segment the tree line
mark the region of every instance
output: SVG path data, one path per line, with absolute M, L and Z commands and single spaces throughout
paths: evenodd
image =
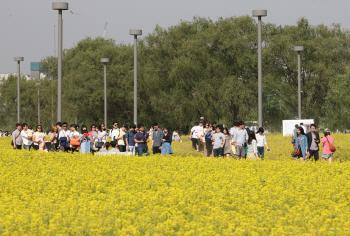
M 149 34 L 138 41 L 138 121 L 147 126 L 156 121 L 162 125 L 169 125 L 171 129 L 180 128 L 185 134 L 200 117 L 230 126 L 237 120 L 257 121 L 258 78 L 257 71 L 257 22 L 249 15 L 240 17 L 220 18 L 216 21 L 210 19 L 196 17 L 191 21 L 183 21 L 166 29 L 158 26 Z M 281 131 L 282 119 L 297 119 L 298 104 L 297 83 L 297 52 L 293 51 L 293 46 L 300 45 L 305 47 L 305 51 L 301 52 L 302 118 L 314 118 L 315 122 L 333 129 L 347 129 L 350 123 L 349 114 L 349 96 L 347 92 L 350 81 L 350 73 L 347 69 L 347 62 L 350 56 L 349 31 L 336 24 L 329 27 L 322 25 L 310 25 L 307 19 L 301 17 L 295 25 L 282 26 L 269 23 L 263 24 L 263 111 L 264 127 L 272 131 Z M 108 128 L 115 119 L 120 124 L 133 122 L 133 44 L 116 44 L 114 39 L 93 38 L 86 38 L 80 41 L 75 48 L 65 49 L 63 59 L 63 121 L 88 125 L 103 122 L 103 98 L 103 65 L 100 58 L 111 58 L 107 66 Z M 42 125 L 47 129 L 56 122 L 57 112 L 57 58 L 50 56 L 41 61 L 48 78 L 41 81 L 40 96 Z M 0 128 L 12 130 L 16 120 L 16 76 L 11 76 L 0 87 Z M 27 81 L 21 79 L 21 120 L 31 124 L 37 124 L 37 92 L 36 81 Z

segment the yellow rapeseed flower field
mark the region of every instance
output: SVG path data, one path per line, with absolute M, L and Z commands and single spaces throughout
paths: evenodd
M 266 160 L 251 161 L 243 160 L 207 158 L 196 152 L 192 152 L 189 139 L 185 137 L 183 143 L 173 143 L 174 155 L 142 157 L 126 156 L 99 156 L 62 153 L 48 153 L 36 151 L 14 150 L 10 148 L 10 138 L 0 138 L 0 235 L 173 235 L 350 235 L 350 188 L 349 135 L 333 135 L 337 149 L 333 164 L 309 161 L 305 163 L 295 162 L 290 156 L 292 149 L 289 137 L 283 137 L 279 134 L 267 135 L 268 143 L 272 151 L 266 153 Z

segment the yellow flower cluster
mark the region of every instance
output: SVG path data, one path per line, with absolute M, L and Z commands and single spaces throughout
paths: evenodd
M 266 161 L 253 161 L 217 158 L 207 158 L 200 154 L 191 151 L 191 144 L 188 138 L 183 137 L 184 143 L 173 142 L 174 155 L 142 157 L 126 156 L 100 156 L 32 151 L 10 149 L 10 138 L 0 138 L 0 235 L 193 235 L 350 235 L 350 171 L 348 135 L 334 135 L 337 150 L 333 164 L 309 161 L 305 163 L 295 162 L 290 156 L 292 149 L 290 138 L 279 135 L 268 135 L 267 140 L 272 152 L 266 152 Z

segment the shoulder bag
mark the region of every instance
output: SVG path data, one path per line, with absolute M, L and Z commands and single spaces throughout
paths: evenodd
M 329 143 L 329 147 L 330 151 L 334 153 L 336 151 L 336 147 L 332 144 L 331 145 L 326 135 L 327 142 Z
M 298 148 L 293 150 L 292 155 L 294 157 L 298 157 L 300 155 L 301 151 L 301 143 L 303 138 L 302 136 L 301 140 L 298 145 Z
M 65 135 L 64 131 L 60 131 L 63 132 L 64 136 L 65 137 L 59 137 L 59 141 L 61 146 L 65 147 L 68 139 L 67 138 Z

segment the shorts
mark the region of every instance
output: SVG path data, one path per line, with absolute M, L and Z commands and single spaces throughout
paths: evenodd
M 237 146 L 236 149 L 236 156 L 245 157 L 246 153 L 246 147 L 245 147 L 241 145 L 242 146 Z
M 197 138 L 193 138 L 191 139 L 192 141 L 192 145 L 194 146 L 198 145 L 198 143 L 199 139 Z
M 328 159 L 329 158 L 333 158 L 333 153 L 331 154 L 322 154 L 322 158 Z

